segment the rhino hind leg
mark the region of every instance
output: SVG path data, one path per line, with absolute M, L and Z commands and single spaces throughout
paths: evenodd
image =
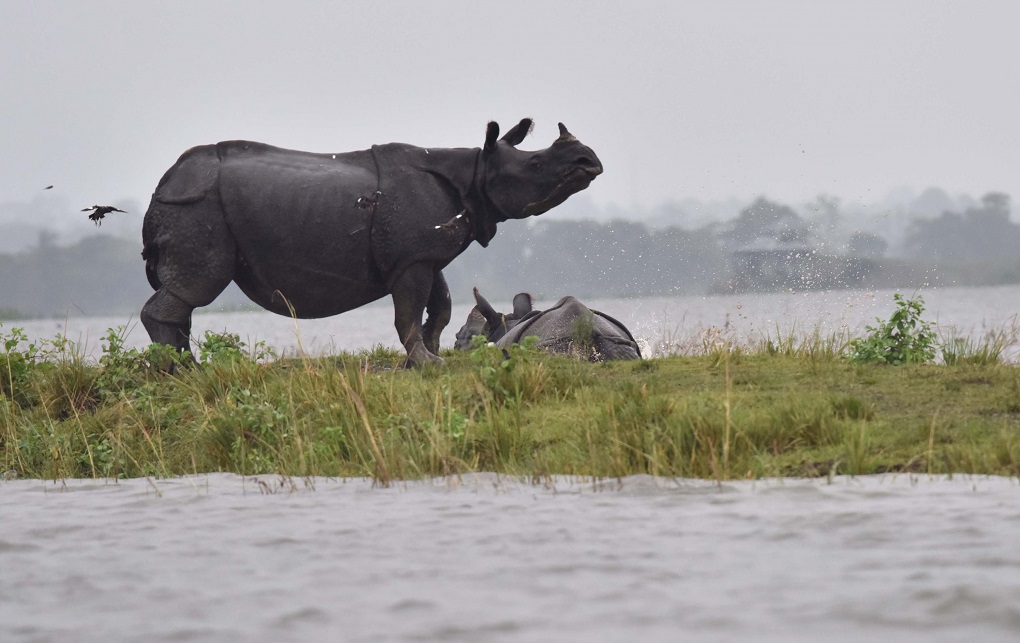
M 143 307 L 140 316 L 141 320 L 153 343 L 165 344 L 174 347 L 180 352 L 191 352 L 190 340 L 191 322 L 191 315 L 194 307 L 174 295 L 164 288 L 160 288 L 157 292 L 153 294 Z
M 236 247 L 223 219 L 218 202 L 214 198 L 186 206 L 160 204 L 154 200 L 147 213 L 143 229 L 143 238 L 147 251 L 146 269 L 152 285 L 159 287 L 142 308 L 140 318 L 153 342 L 172 346 L 181 352 L 190 351 L 191 316 L 193 309 L 211 304 L 235 277 Z
M 435 271 L 431 291 L 426 307 L 427 318 L 423 327 L 423 342 L 427 350 L 434 355 L 438 355 L 441 333 L 450 322 L 452 311 L 452 302 L 448 285 L 441 271 Z
M 188 296 L 187 300 L 171 290 L 164 284 L 154 293 L 142 308 L 140 318 L 150 337 L 153 342 L 172 346 L 180 352 L 191 352 L 190 337 L 192 322 L 192 313 L 196 308 L 210 304 L 226 287 L 231 281 L 230 275 L 221 275 L 218 280 L 214 274 L 205 279 L 192 283 L 187 290 Z
M 445 361 L 428 350 L 424 342 L 422 319 L 426 306 L 432 297 L 435 273 L 430 266 L 418 264 L 408 267 L 393 284 L 392 289 L 395 317 L 395 326 L 400 340 L 408 355 L 405 365 L 409 367 L 428 363 L 441 364 Z

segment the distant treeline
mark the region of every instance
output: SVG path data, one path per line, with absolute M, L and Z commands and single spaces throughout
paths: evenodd
M 1002 193 L 990 193 L 981 198 L 980 205 L 966 209 L 962 212 L 946 211 L 934 219 L 915 219 L 908 230 L 904 245 L 906 256 L 970 260 L 1015 260 L 1020 254 L 1020 226 L 1010 221 L 1010 196 Z
M 984 285 L 1020 282 L 1020 226 L 1010 221 L 1009 195 L 993 192 L 962 212 L 947 211 L 938 218 L 913 219 L 896 245 L 874 233 L 862 232 L 832 204 L 808 218 L 787 206 L 761 198 L 744 208 L 736 218 L 690 230 L 682 227 L 652 228 L 641 223 L 618 220 L 607 223 L 556 220 L 555 212 L 528 222 L 504 222 L 487 249 L 474 245 L 445 270 L 455 303 L 469 303 L 473 285 L 493 300 L 503 301 L 522 290 L 542 298 L 557 298 L 566 294 L 589 298 L 808 288 L 944 285 Z M 140 242 L 95 235 L 65 248 L 42 235 L 36 248 L 15 254 L 0 254 L 0 321 L 18 317 L 121 314 L 137 312 L 152 292 L 145 278 Z M 213 304 L 213 308 L 246 306 L 246 298 L 233 286 Z M 812 274 L 822 265 L 836 265 L 829 275 Z
M 658 294 L 694 294 L 707 292 L 715 281 L 727 274 L 728 255 L 718 244 L 712 231 L 675 228 L 653 231 L 639 223 L 616 221 L 603 224 L 587 221 L 539 221 L 531 225 L 504 223 L 488 248 L 473 246 L 444 271 L 455 300 L 470 300 L 471 287 L 477 286 L 487 295 L 503 299 L 521 291 L 528 291 L 539 298 L 556 298 L 568 294 L 582 297 L 622 297 Z
M 708 291 L 713 280 L 726 272 L 726 254 L 716 245 L 711 232 L 674 229 L 653 232 L 637 223 L 549 222 L 531 226 L 513 221 L 503 225 L 487 249 L 474 245 L 445 270 L 455 303 L 470 301 L 472 287 L 477 286 L 486 294 L 500 299 L 525 289 L 537 296 L 557 297 L 569 293 L 584 297 L 601 296 L 613 297 L 671 293 L 688 294 Z M 140 243 L 106 236 L 93 236 L 66 248 L 44 243 L 27 252 L 0 256 L 0 320 L 21 317 L 136 313 L 151 294 L 140 255 Z M 233 287 L 212 304 L 234 308 L 248 300 Z
M 102 235 L 87 238 L 67 247 L 53 245 L 44 234 L 34 250 L 15 254 L 0 254 L 0 321 L 20 317 L 80 315 L 97 316 L 137 311 L 152 293 L 144 273 L 144 264 L 140 256 L 140 243 Z

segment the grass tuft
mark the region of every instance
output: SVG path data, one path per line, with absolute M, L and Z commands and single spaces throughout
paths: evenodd
M 486 470 L 541 479 L 557 473 L 613 478 L 637 473 L 719 479 L 897 472 L 1020 474 L 1020 369 L 1005 358 L 1017 343 L 1013 328 L 974 343 L 943 335 L 940 363 L 857 364 L 848 359 L 850 337 L 788 334 L 740 345 L 725 326 L 660 344 L 669 355 L 633 362 L 596 363 L 543 353 L 530 342 L 504 350 L 479 342 L 471 352 L 445 352 L 446 366 L 407 370 L 399 367 L 405 356 L 384 347 L 320 358 L 279 356 L 227 334 L 205 336 L 193 363 L 157 346 L 140 351 L 123 347 L 123 329 L 110 330 L 98 361 L 62 338 L 32 344 L 17 328 L 0 335 L 0 471 L 34 478 L 171 476 L 214 471 L 285 476 L 370 476 L 383 486 L 395 480 Z

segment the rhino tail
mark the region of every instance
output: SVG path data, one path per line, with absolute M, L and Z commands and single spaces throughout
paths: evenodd
M 144 245 L 141 255 L 145 262 L 145 270 L 147 279 L 153 290 L 159 290 L 162 285 L 157 273 L 158 259 L 158 247 L 154 242 L 149 242 Z

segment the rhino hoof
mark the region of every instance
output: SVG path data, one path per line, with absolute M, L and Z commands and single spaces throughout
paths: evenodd
M 422 347 L 413 350 L 403 364 L 403 368 L 410 368 L 427 365 L 441 366 L 446 363 L 444 359 L 433 354 Z

